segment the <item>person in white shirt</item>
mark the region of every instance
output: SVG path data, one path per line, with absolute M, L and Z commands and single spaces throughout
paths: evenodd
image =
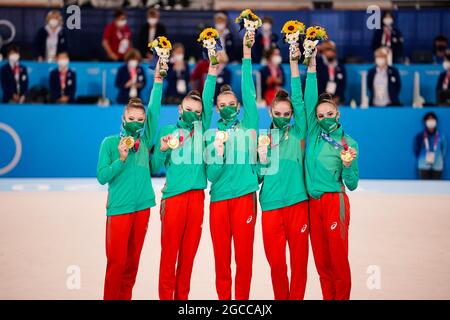
M 375 51 L 375 66 L 369 70 L 367 80 L 367 86 L 370 96 L 370 100 L 369 104 L 372 106 L 382 107 L 389 106 L 402 106 L 399 100 L 399 96 L 401 88 L 401 80 L 399 72 L 397 68 L 388 65 L 388 52 L 384 48 L 380 48 Z

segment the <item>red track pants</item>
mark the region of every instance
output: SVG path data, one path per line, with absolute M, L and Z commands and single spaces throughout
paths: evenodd
M 104 300 L 131 300 L 132 296 L 132 290 L 135 282 L 138 269 L 140 256 L 147 230 L 150 214 L 150 208 L 132 213 L 112 216 L 107 217 L 106 230 L 106 245 L 107 265 L 104 288 Z
M 255 223 L 257 211 L 256 204 L 256 193 L 251 193 L 240 197 L 216 202 L 211 202 L 210 207 L 210 227 L 215 259 L 216 283 L 216 289 L 219 300 L 231 300 L 232 275 L 231 274 L 231 243 L 233 238 L 234 245 L 236 267 L 235 286 L 235 300 L 248 300 L 249 296 L 252 274 L 253 248 Z
M 197 251 L 201 236 L 204 210 L 204 190 L 191 190 L 175 196 L 167 198 L 162 201 L 160 210 L 162 226 L 161 235 L 161 254 L 159 280 L 159 296 L 161 300 L 187 300 L 190 289 L 190 283 L 194 260 Z
M 307 276 L 307 269 L 309 242 L 308 238 L 308 201 L 303 201 L 287 207 L 262 212 L 262 226 L 264 246 L 266 256 L 271 268 L 271 274 L 275 300 L 301 300 L 304 298 Z M 286 260 L 286 242 L 289 246 L 290 256 L 291 278 L 290 286 L 288 280 Z
M 351 283 L 351 275 L 348 257 L 348 231 L 350 219 L 349 202 L 347 195 L 344 193 L 324 193 L 320 199 L 310 199 L 310 227 L 311 243 L 316 266 L 319 276 L 324 300 L 348 300 L 350 297 Z

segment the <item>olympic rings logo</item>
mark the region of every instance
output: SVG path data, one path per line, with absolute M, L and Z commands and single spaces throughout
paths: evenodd
M 16 33 L 16 30 L 13 24 L 8 20 L 0 20 L 0 26 L 5 26 L 10 30 L 10 34 L 9 38 L 5 39 L 4 40 L 1 34 L 0 36 L 0 48 L 4 45 L 11 43 L 15 37 Z
M 8 125 L 4 123 L 0 123 L 0 130 L 2 130 L 9 134 L 12 138 L 15 144 L 16 150 L 15 149 L 15 154 L 11 162 L 2 168 L 0 168 L 0 175 L 3 175 L 9 172 L 16 167 L 16 166 L 20 160 L 22 153 L 22 143 L 19 136 L 15 130 L 13 128 Z

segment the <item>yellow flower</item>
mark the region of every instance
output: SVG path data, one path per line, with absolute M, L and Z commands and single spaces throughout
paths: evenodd
M 212 28 L 206 28 L 201 32 L 197 41 L 201 42 L 202 41 L 206 39 L 213 38 L 218 38 L 219 36 L 219 35 L 216 29 Z
M 319 40 L 324 40 L 328 38 L 328 36 L 325 29 L 322 27 L 317 27 L 317 32 L 316 30 L 317 36 L 317 38 L 321 39 Z
M 249 9 L 244 9 L 240 14 L 235 20 L 236 23 L 239 23 L 243 18 L 253 21 L 257 21 L 261 19 L 254 13 Z
M 159 44 L 161 48 L 168 49 L 172 49 L 172 47 L 171 43 L 166 37 L 162 36 L 160 36 L 159 39 Z
M 313 27 L 309 27 L 306 32 L 306 39 L 313 40 L 326 40 L 328 37 L 326 31 L 323 27 L 317 26 L 311 26 Z
M 153 40 L 153 41 L 148 43 L 148 47 L 153 48 L 157 47 L 158 45 L 158 40 Z
M 290 20 L 285 23 L 282 29 L 282 33 L 288 34 L 289 33 L 294 33 L 298 31 L 300 31 L 300 33 L 304 33 L 304 25 L 303 23 L 296 20 Z

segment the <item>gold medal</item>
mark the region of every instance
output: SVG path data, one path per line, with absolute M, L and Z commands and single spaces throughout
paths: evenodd
M 259 146 L 260 145 L 266 146 L 270 145 L 271 141 L 269 136 L 265 135 L 260 135 L 258 139 Z
M 353 157 L 350 151 L 348 150 L 341 153 L 341 159 L 345 162 L 351 162 L 353 159 Z
M 134 144 L 134 138 L 130 136 L 126 137 L 123 141 L 123 142 L 128 149 L 129 149 L 133 148 Z
M 221 142 L 226 142 L 228 139 L 228 133 L 225 131 L 218 131 L 216 135 L 216 137 L 217 139 L 223 141 Z
M 171 137 L 168 141 L 168 144 L 169 148 L 174 149 L 178 147 L 179 145 L 179 139 L 176 137 L 175 136 Z

